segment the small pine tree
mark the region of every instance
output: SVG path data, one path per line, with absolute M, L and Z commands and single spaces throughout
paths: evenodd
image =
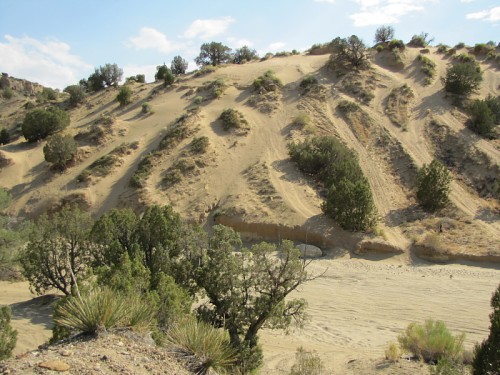
M 128 85 L 124 85 L 120 90 L 116 98 L 117 100 L 120 104 L 120 106 L 124 106 L 130 103 L 131 101 L 132 91 Z
M 491 321 L 490 332 L 488 338 L 474 348 L 474 358 L 472 363 L 473 371 L 473 375 L 481 375 L 485 374 L 490 375 L 500 374 L 500 284 L 492 297 L 491 304 L 493 311 L 490 315 L 490 323 Z
M 0 360 L 3 360 L 9 358 L 16 344 L 17 340 L 17 331 L 12 329 L 10 324 L 11 316 L 10 306 L 0 306 Z
M 417 199 L 420 205 L 426 210 L 433 211 L 443 208 L 449 203 L 449 197 L 451 177 L 450 173 L 446 167 L 435 158 L 429 165 L 425 165 L 419 170 L 417 178 Z
M 167 71 L 165 72 L 164 79 L 164 86 L 167 87 L 172 85 L 175 81 L 175 77 L 171 70 L 167 68 Z
M 77 147 L 76 143 L 71 135 L 66 135 L 62 136 L 57 134 L 48 139 L 47 144 L 43 147 L 44 156 L 46 161 L 51 163 L 57 168 L 63 170 L 71 159 L 72 160 L 77 151 Z
M 456 95 L 460 95 L 467 96 L 477 91 L 478 90 L 483 79 L 481 69 L 473 63 L 462 62 L 454 65 L 447 69 L 446 76 L 441 79 L 443 83 L 446 91 Z
M 172 61 L 171 64 L 171 70 L 172 74 L 177 75 L 175 76 L 185 74 L 187 69 L 188 69 L 188 62 L 180 56 L 175 56 Z

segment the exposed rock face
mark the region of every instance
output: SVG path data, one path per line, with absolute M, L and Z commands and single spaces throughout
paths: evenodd
M 38 367 L 47 369 L 52 371 L 61 372 L 69 371 L 70 367 L 67 363 L 59 360 L 51 360 L 53 361 L 49 361 L 38 363 Z
M 380 239 L 367 239 L 369 240 L 364 240 L 359 243 L 355 252 L 357 254 L 373 253 L 392 254 L 400 254 L 404 252 L 404 249 Z
M 313 245 L 307 244 L 300 244 L 296 246 L 301 252 L 302 257 L 309 258 L 318 258 L 323 256 L 323 252 L 320 248 Z

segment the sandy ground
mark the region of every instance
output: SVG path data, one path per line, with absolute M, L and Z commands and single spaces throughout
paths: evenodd
M 317 351 L 327 368 L 334 373 L 359 373 L 359 367 L 349 370 L 353 365 L 362 363 L 367 372 L 381 361 L 388 343 L 396 340 L 398 334 L 412 321 L 422 322 L 428 318 L 443 320 L 454 333 L 466 332 L 466 347 L 471 349 L 473 344 L 486 338 L 489 329 L 490 297 L 500 281 L 500 268 L 490 268 L 464 264 L 436 265 L 420 261 L 410 265 L 404 256 L 387 259 L 370 259 L 351 258 L 347 255 L 334 260 L 331 255 L 323 259 L 314 261 L 310 268 L 311 274 L 325 273 L 321 277 L 306 284 L 294 296 L 307 299 L 310 318 L 304 329 L 294 331 L 287 335 L 281 332 L 264 330 L 261 335 L 265 358 L 262 374 L 284 373 L 293 364 L 296 348 L 302 346 L 308 350 Z M 14 283 L 0 282 L 0 304 L 11 304 L 13 311 L 12 323 L 19 333 L 18 344 L 14 353 L 18 354 L 35 348 L 50 338 L 51 310 L 29 293 L 27 283 Z

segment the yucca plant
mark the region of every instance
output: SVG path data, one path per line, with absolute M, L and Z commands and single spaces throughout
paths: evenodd
M 88 334 L 94 334 L 101 330 L 109 329 L 118 325 L 127 315 L 125 299 L 119 294 L 109 289 L 96 289 L 88 292 L 79 297 L 71 297 L 56 307 L 53 320 L 56 325 Z
M 146 330 L 152 326 L 155 322 L 155 318 L 157 311 L 153 303 L 150 303 L 139 297 L 140 296 L 136 294 L 126 297 L 126 317 L 124 323 L 127 327 L 133 328 L 135 330 Z
M 218 374 L 229 374 L 237 359 L 236 352 L 230 345 L 228 336 L 226 332 L 207 323 L 199 321 L 193 318 L 189 318 L 172 327 L 168 334 L 169 340 L 185 358 L 194 372 L 199 375 Z

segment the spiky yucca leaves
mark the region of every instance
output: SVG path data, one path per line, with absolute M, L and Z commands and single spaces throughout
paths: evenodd
M 190 318 L 183 321 L 174 326 L 169 332 L 169 340 L 173 345 L 179 349 L 180 353 L 184 355 L 195 373 L 200 375 L 209 374 L 228 374 L 235 363 L 237 359 L 236 351 L 230 345 L 228 334 L 224 331 L 213 326 L 207 323 Z
M 153 306 L 144 301 L 136 295 L 125 296 L 110 289 L 105 288 L 92 290 L 79 297 L 71 297 L 56 307 L 54 314 L 54 322 L 57 326 L 84 333 L 90 334 L 94 334 L 107 329 L 121 327 L 129 327 L 139 329 L 144 329 L 151 326 L 154 321 L 155 310 Z

